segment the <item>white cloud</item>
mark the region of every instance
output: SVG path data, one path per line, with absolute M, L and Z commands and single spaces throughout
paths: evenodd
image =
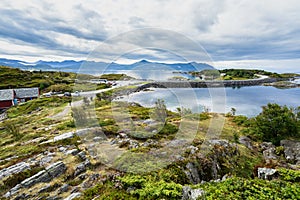
M 296 60 L 300 52 L 300 22 L 299 18 L 300 2 L 296 0 L 277 1 L 267 0 L 227 0 L 223 1 L 213 0 L 188 0 L 184 1 L 174 0 L 153 0 L 149 1 L 129 0 L 96 0 L 86 1 L 76 0 L 54 1 L 50 2 L 35 0 L 27 1 L 17 0 L 13 1 L 3 0 L 0 4 L 2 21 L 0 19 L 0 40 L 6 44 L 0 46 L 0 57 L 13 56 L 12 48 L 17 58 L 30 54 L 38 59 L 48 57 L 61 57 L 65 56 L 77 58 L 85 56 L 104 41 L 127 31 L 131 31 L 137 28 L 149 28 L 166 29 L 180 33 L 203 45 L 215 61 L 238 60 Z M 197 48 L 188 47 L 185 42 L 163 34 L 160 37 L 158 33 L 149 32 L 149 34 L 131 36 L 118 46 L 102 49 L 103 60 L 109 59 L 113 56 L 118 56 L 124 49 L 148 46 L 166 47 L 184 55 L 191 60 L 197 60 L 199 53 Z M 150 58 L 170 61 L 166 54 L 145 50 L 135 54 L 137 59 L 148 53 Z M 122 58 L 127 61 L 130 58 Z
M 253 69 L 260 69 L 275 72 L 285 73 L 288 72 L 293 72 L 300 73 L 300 66 L 299 68 L 300 59 L 283 59 L 281 60 L 248 60 L 228 61 L 218 61 L 213 63 L 216 68 L 221 69 L 231 68 L 235 68 L 240 69 L 238 68 Z

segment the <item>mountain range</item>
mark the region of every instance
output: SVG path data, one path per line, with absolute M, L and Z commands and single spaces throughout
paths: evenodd
M 112 63 L 99 62 L 89 61 L 81 61 L 67 60 L 59 62 L 60 61 L 39 61 L 32 63 L 19 60 L 14 60 L 10 59 L 0 58 L 0 65 L 13 67 L 15 68 L 19 68 L 23 70 L 28 70 L 35 71 L 33 70 L 52 71 L 77 72 L 81 73 L 90 74 L 109 72 L 113 73 L 119 71 L 133 70 L 142 71 L 153 70 L 176 71 L 180 71 L 184 72 L 191 71 L 200 71 L 206 69 L 214 69 L 214 67 L 208 64 L 204 63 L 191 62 L 187 63 L 173 63 L 171 64 L 155 62 L 151 62 L 146 60 L 142 60 L 138 62 L 131 64 L 120 64 L 112 62 Z

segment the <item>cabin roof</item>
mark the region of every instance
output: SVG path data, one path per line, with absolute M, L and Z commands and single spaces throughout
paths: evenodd
M 0 90 L 0 101 L 13 100 L 15 98 L 34 98 L 39 96 L 39 88 L 35 87 L 36 88 L 26 88 L 12 89 L 8 89 Z
M 14 89 L 17 98 L 25 98 L 38 97 L 39 95 L 39 90 L 36 86 L 35 88 L 24 88 Z
M 13 100 L 14 96 L 13 89 L 3 89 L 5 90 L 0 90 L 0 101 Z

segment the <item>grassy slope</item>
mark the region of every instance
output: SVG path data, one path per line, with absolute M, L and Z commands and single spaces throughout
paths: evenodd
M 2 66 L 0 66 L 0 89 L 12 88 L 31 87 L 40 87 L 41 89 L 45 89 L 51 85 L 58 84 L 66 84 L 66 85 L 74 83 L 74 79 L 76 78 L 76 74 L 74 73 L 58 72 L 44 72 L 36 71 L 38 72 L 23 71 L 19 69 Z
M 76 138 L 76 141 L 70 140 L 63 143 L 42 145 L 28 142 L 35 138 L 44 137 L 44 141 L 58 134 L 74 130 L 74 125 L 70 113 L 61 119 L 51 119 L 52 116 L 62 111 L 71 99 L 65 98 L 50 97 L 52 98 L 37 99 L 12 108 L 8 110 L 9 117 L 8 121 L 21 128 L 20 130 L 21 138 L 17 140 L 11 135 L 4 130 L 0 130 L 0 136 L 2 139 L 0 145 L 0 159 L 4 159 L 13 156 L 19 156 L 9 161 L 1 161 L 0 168 L 3 168 L 39 153 L 50 147 L 52 148 L 62 144 L 74 144 L 81 138 Z M 103 194 L 99 199 L 123 197 L 135 199 L 139 196 L 143 198 L 148 196 L 152 199 L 160 198 L 175 199 L 179 197 L 181 188 L 186 181 L 182 172 L 175 162 L 174 167 L 170 166 L 149 174 L 141 175 L 137 178 L 128 173 L 122 180 L 123 184 L 133 184 L 132 182 L 137 181 L 140 185 L 140 189 L 131 194 L 121 189 L 116 189 L 111 182 L 100 183 L 85 192 L 83 199 L 91 199 L 99 194 Z M 190 127 L 198 126 L 197 133 L 193 140 L 193 144 L 197 146 L 204 138 L 208 138 L 207 131 L 210 127 L 215 128 L 217 124 L 221 125 L 225 121 L 220 137 L 232 141 L 236 140 L 233 134 L 242 132 L 243 127 L 238 125 L 233 121 L 234 117 L 226 117 L 223 115 L 209 113 L 199 116 L 194 114 L 185 116 L 183 119 L 176 113 L 168 112 L 168 123 L 176 126 L 180 121 L 185 131 L 178 134 L 188 134 L 180 136 L 189 138 Z M 143 124 L 139 124 L 139 120 L 150 118 L 151 109 L 130 105 L 126 105 L 128 109 L 128 113 L 124 112 L 124 105 L 121 103 L 111 103 L 107 101 L 103 100 L 96 103 L 96 107 L 95 111 L 99 122 L 105 132 L 115 134 L 119 127 L 126 126 L 121 122 L 116 124 L 114 116 L 125 117 L 129 113 L 135 122 L 142 131 Z M 239 175 L 237 176 L 248 177 L 252 172 L 253 166 L 261 162 L 259 154 L 250 151 L 246 148 L 240 145 L 240 155 L 235 162 L 240 163 L 230 172 Z M 202 186 L 209 191 L 213 191 L 216 186 L 220 189 L 214 193 L 208 195 L 209 198 L 221 199 L 218 197 L 219 191 L 226 190 L 231 179 L 218 185 L 213 184 Z M 243 178 L 239 180 L 240 185 L 235 185 L 236 189 L 243 190 L 242 186 L 244 182 L 254 185 L 258 184 L 262 184 L 261 181 L 252 180 Z M 80 180 L 69 180 L 64 176 L 55 180 L 51 184 L 55 182 L 69 182 L 74 185 L 81 184 Z M 174 138 L 167 135 L 160 135 L 152 138 L 162 143 Z M 266 190 L 271 187 L 270 191 L 270 195 L 275 194 L 277 185 L 273 186 L 275 184 L 264 181 L 263 182 L 266 186 Z M 72 166 L 78 161 L 66 156 L 60 155 L 66 163 Z M 131 155 L 142 155 L 146 148 L 138 148 L 134 152 L 129 154 L 131 159 L 135 159 Z M 240 198 L 239 194 L 234 194 L 230 193 L 230 198 Z M 100 173 L 110 173 L 108 168 Z M 127 155 L 123 154 L 124 158 L 128 161 Z M 39 186 L 35 186 L 37 190 L 44 185 Z M 290 186 L 287 186 L 286 190 L 291 190 Z M 158 194 L 158 196 L 149 196 L 151 194 Z M 93 173 L 91 168 L 87 173 Z M 247 161 L 249 166 L 243 165 Z M 140 184 L 139 180 L 146 180 Z M 246 190 L 252 190 L 251 186 Z M 1 128 L 4 123 L 0 123 Z M 146 165 L 140 167 L 146 167 Z M 66 173 L 72 173 L 71 171 Z
M 42 138 L 41 142 L 49 139 L 59 134 L 67 132 L 75 129 L 74 123 L 70 112 L 64 118 L 54 119 L 51 117 L 63 111 L 72 99 L 65 97 L 52 97 L 33 100 L 9 109 L 8 111 L 9 119 L 4 122 L 0 122 L 0 161 L 0 169 L 21 161 L 24 159 L 45 151 L 45 149 L 56 148 L 60 145 L 77 145 L 78 138 L 53 144 L 42 145 L 30 141 L 35 138 Z M 158 170 L 150 174 L 134 175 L 127 173 L 121 179 L 122 184 L 139 188 L 131 194 L 122 189 L 117 189 L 112 182 L 108 181 L 99 184 L 86 191 L 81 199 L 92 199 L 100 194 L 99 199 L 118 199 L 122 198 L 131 199 L 137 199 L 138 197 L 152 199 L 162 198 L 169 199 L 178 199 L 181 194 L 181 187 L 188 183 L 182 171 L 179 167 L 179 162 Z M 174 139 L 174 134 L 168 132 L 180 123 L 184 131 L 177 134 L 181 137 L 190 138 L 190 133 L 196 131 L 196 135 L 192 137 L 192 143 L 196 146 L 200 145 L 205 138 L 211 138 L 215 135 L 206 135 L 209 128 L 213 134 L 224 121 L 224 126 L 219 138 L 235 141 L 236 139 L 235 135 L 240 135 L 243 131 L 244 127 L 239 125 L 233 121 L 233 117 L 210 113 L 199 115 L 191 114 L 182 118 L 176 113 L 168 112 L 168 118 L 169 129 L 164 130 L 164 134 L 157 134 L 153 138 L 162 144 L 170 140 Z M 137 126 L 137 132 L 142 132 L 144 124 L 140 121 L 150 117 L 152 109 L 131 105 L 125 105 L 121 103 L 111 103 L 105 100 L 97 100 L 95 111 L 99 123 L 107 135 L 114 137 L 117 133 L 120 127 L 130 127 L 130 124 L 126 124 L 122 119 L 126 119 L 129 114 Z M 247 178 L 237 179 L 233 178 L 223 183 L 213 184 L 208 184 L 204 186 L 200 186 L 210 192 L 207 197 L 214 199 L 222 199 L 225 191 L 228 191 L 228 199 L 237 199 L 242 198 L 241 193 L 234 193 L 234 191 L 249 191 L 249 195 L 255 190 L 259 196 L 256 185 L 269 191 L 268 195 L 277 195 L 282 192 L 277 183 L 265 181 L 246 179 Z M 231 173 L 241 177 L 249 177 L 253 171 L 253 166 L 261 162 L 259 153 L 251 151 L 243 146 L 239 145 L 240 153 L 239 157 L 234 158 L 237 164 L 231 171 Z M 68 180 L 67 175 L 72 173 L 72 169 L 79 161 L 71 157 L 58 154 L 57 159 L 62 158 L 70 168 L 66 175 L 54 180 L 51 184 L 68 182 L 71 185 L 77 185 L 81 183 L 78 179 Z M 283 189 L 287 196 L 294 192 L 296 196 L 299 192 L 297 189 L 298 185 L 290 182 L 284 182 L 280 185 L 286 185 Z M 19 129 L 20 137 L 16 138 L 10 134 L 4 129 L 5 123 L 10 123 L 15 125 Z M 131 155 L 142 155 L 150 149 L 145 148 L 138 148 L 134 152 L 130 151 L 128 155 L 133 159 Z M 106 174 L 111 173 L 111 169 L 107 168 L 101 168 L 101 173 Z M 2 182 L 0 182 L 0 193 L 7 191 Z M 45 185 L 36 185 L 32 191 L 36 191 Z M 93 167 L 87 171 L 87 175 L 93 172 Z M 115 115 L 119 117 L 120 122 L 116 123 Z M 90 109 L 85 111 L 94 112 L 92 105 Z M 14 156 L 11 160 L 6 161 L 2 160 Z M 237 184 L 231 187 L 232 181 Z M 19 71 L 15 71 L 16 78 Z M 127 161 L 126 155 L 124 155 L 125 161 Z M 191 127 L 198 127 L 196 130 Z M 79 147 L 84 148 L 84 144 Z M 250 186 L 246 188 L 245 184 Z M 143 141 L 143 137 L 139 140 Z

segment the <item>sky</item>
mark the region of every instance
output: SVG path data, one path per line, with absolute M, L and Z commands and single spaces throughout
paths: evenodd
M 161 62 L 181 62 L 186 61 L 209 62 L 220 68 L 231 67 L 247 68 L 256 67 L 264 67 L 270 69 L 285 69 L 289 71 L 300 71 L 300 0 L 273 1 L 275 0 L 187 0 L 183 1 L 175 0 L 92 0 L 87 1 L 79 0 L 50 1 L 36 0 L 0 0 L 0 57 L 5 58 L 22 60 L 32 62 L 39 60 L 96 60 L 110 62 L 130 63 L 142 59 Z

